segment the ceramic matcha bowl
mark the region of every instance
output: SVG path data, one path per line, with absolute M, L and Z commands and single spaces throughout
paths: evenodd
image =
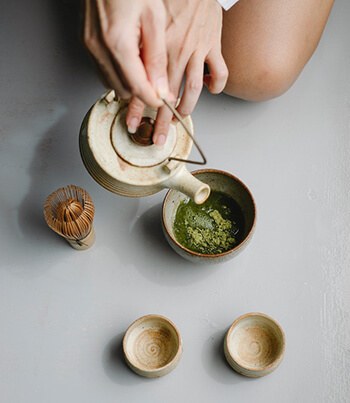
M 219 195 L 223 197 L 218 199 L 217 204 L 226 199 L 232 201 L 232 206 L 230 205 L 229 209 L 237 210 L 238 218 L 232 221 L 234 226 L 237 220 L 237 236 L 233 237 L 233 242 L 218 248 L 207 249 L 203 247 L 197 248 L 193 248 L 193 243 L 189 245 L 185 239 L 196 240 L 204 239 L 204 244 L 208 245 L 208 237 L 210 243 L 222 243 L 228 239 L 232 240 L 228 235 L 219 233 L 221 238 L 217 240 L 215 237 L 217 233 L 218 225 L 225 230 L 226 221 L 218 214 L 216 208 L 206 207 L 206 201 L 202 206 L 206 211 L 210 211 L 207 223 L 203 223 L 202 217 L 195 217 L 188 230 L 184 225 L 184 229 L 180 235 L 178 223 L 180 212 L 188 206 L 189 198 L 177 190 L 171 190 L 167 193 L 163 202 L 162 213 L 162 225 L 165 236 L 172 248 L 180 255 L 186 259 L 196 263 L 217 263 L 224 262 L 234 257 L 245 248 L 252 236 L 254 231 L 256 218 L 256 209 L 254 200 L 252 194 L 243 182 L 232 174 L 224 171 L 213 169 L 205 169 L 192 172 L 195 177 L 201 181 L 209 185 L 213 197 Z M 202 212 L 198 212 L 199 216 L 202 216 Z M 203 230 L 203 225 L 208 228 Z M 198 208 L 203 209 L 199 205 Z

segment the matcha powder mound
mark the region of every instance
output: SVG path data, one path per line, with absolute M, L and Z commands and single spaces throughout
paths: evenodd
M 187 248 L 200 253 L 207 254 L 215 254 L 225 252 L 234 246 L 237 242 L 237 235 L 239 232 L 238 222 L 233 215 L 232 209 L 234 201 L 231 199 L 227 201 L 228 197 L 218 192 L 214 192 L 206 202 L 202 205 L 197 205 L 191 201 L 186 201 L 181 203 L 177 211 L 174 225 L 174 229 L 177 240 Z M 226 203 L 221 203 L 226 200 Z M 235 208 L 236 215 L 238 214 Z

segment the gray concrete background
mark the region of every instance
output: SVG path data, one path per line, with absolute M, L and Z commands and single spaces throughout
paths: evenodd
M 3 403 L 128 402 L 349 402 L 350 336 L 349 314 L 350 176 L 350 64 L 349 29 L 350 1 L 337 0 L 318 50 L 292 89 L 280 98 L 266 103 L 252 104 L 204 93 L 193 116 L 197 136 L 208 157 L 208 166 L 229 171 L 242 179 L 255 195 L 258 211 L 257 230 L 249 247 L 233 261 L 221 265 L 196 267 L 183 260 L 170 249 L 162 235 L 159 217 L 164 192 L 139 200 L 122 198 L 106 191 L 91 179 L 81 161 L 78 148 L 78 130 L 85 113 L 104 90 L 79 42 L 75 27 L 78 21 L 76 2 L 35 0 L 7 2 L 1 0 L 0 27 L 0 91 L 1 95 L 0 122 L 0 241 L 1 247 L 0 268 L 0 398 Z M 254 380 L 244 378 L 232 371 L 223 358 L 222 344 L 225 331 L 236 317 L 248 311 L 262 311 L 276 318 L 284 328 L 287 339 L 286 355 L 279 369 L 267 377 Z M 161 313 L 176 323 L 183 336 L 184 352 L 178 368 L 167 376 L 154 381 L 138 377 L 124 365 L 119 344 L 127 327 L 135 319 L 147 313 Z M 76 252 L 45 226 L 41 207 L 46 196 L 57 188 L 71 183 L 80 185 L 89 191 L 96 205 L 96 245 L 86 252 Z

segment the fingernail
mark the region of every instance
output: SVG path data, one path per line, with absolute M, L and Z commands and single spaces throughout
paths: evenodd
M 136 133 L 136 131 L 138 127 L 139 123 L 139 119 L 135 117 L 131 118 L 128 124 L 128 131 L 131 135 L 132 134 Z
M 166 136 L 163 134 L 159 134 L 157 137 L 157 138 L 155 142 L 155 144 L 159 146 L 163 146 L 164 145 L 166 140 Z
M 165 98 L 168 96 L 168 92 L 169 92 L 167 79 L 164 77 L 162 77 L 157 80 L 156 85 L 157 92 L 160 98 Z

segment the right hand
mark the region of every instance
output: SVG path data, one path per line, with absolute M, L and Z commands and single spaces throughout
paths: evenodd
M 127 99 L 132 96 L 157 109 L 164 104 L 159 97 L 165 98 L 169 97 L 169 88 L 167 72 L 167 57 L 165 33 L 166 11 L 162 0 L 85 0 L 85 9 L 84 40 L 86 46 L 96 61 L 108 86 L 113 89 L 120 98 Z

